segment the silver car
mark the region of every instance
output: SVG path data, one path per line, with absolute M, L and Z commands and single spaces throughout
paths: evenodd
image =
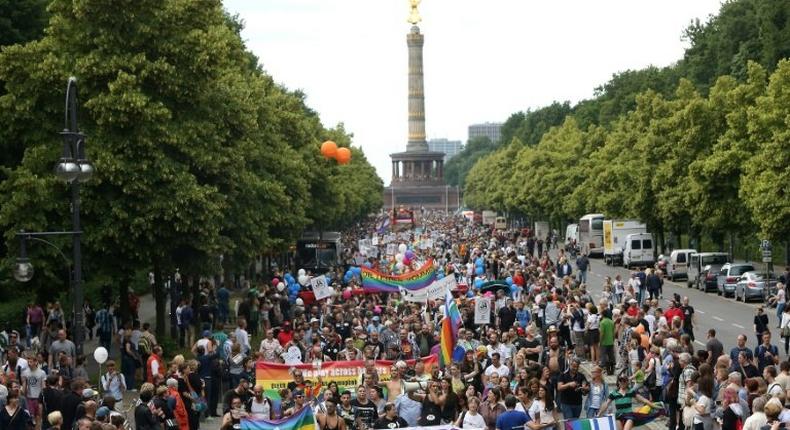
M 752 271 L 742 274 L 736 285 L 735 296 L 735 300 L 742 300 L 745 302 L 751 299 L 758 299 L 764 302 L 767 297 L 773 294 L 776 287 L 777 281 L 772 273 L 767 276 L 763 273 L 759 273 Z
M 717 275 L 717 294 L 726 296 L 731 295 L 735 296 L 736 285 L 739 279 L 744 273 L 756 270 L 752 264 L 748 263 L 728 263 L 723 265 Z

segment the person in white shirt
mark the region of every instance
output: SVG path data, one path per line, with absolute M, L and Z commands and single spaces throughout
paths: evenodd
M 266 332 L 266 336 L 261 342 L 259 350 L 263 355 L 264 361 L 271 362 L 275 362 L 277 357 L 282 353 L 282 348 L 278 340 L 273 338 L 273 330 L 269 328 Z
M 758 430 L 767 423 L 767 418 L 764 412 L 764 409 L 766 401 L 764 397 L 761 396 L 754 399 L 752 405 L 752 414 L 744 421 L 742 430 Z
M 485 421 L 479 412 L 480 402 L 477 397 L 468 398 L 468 410 L 461 413 L 455 424 L 456 427 L 467 429 L 476 428 L 482 429 L 487 427 Z
M 492 363 L 485 370 L 483 375 L 483 379 L 484 385 L 491 376 L 495 374 L 500 377 L 509 377 L 510 371 L 508 367 L 501 363 L 501 356 L 499 352 L 495 352 L 491 355 Z
M 236 340 L 241 346 L 242 351 L 245 355 L 249 355 L 251 348 L 249 341 L 249 336 L 246 330 L 246 321 L 242 318 L 238 318 L 238 326 L 234 333 Z

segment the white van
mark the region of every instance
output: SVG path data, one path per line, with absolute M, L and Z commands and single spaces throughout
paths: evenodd
M 578 224 L 569 224 L 566 228 L 565 237 L 565 241 L 566 249 L 570 244 L 574 243 L 578 244 L 579 237 L 578 234 Z
M 688 268 L 692 252 L 693 254 L 698 252 L 694 249 L 676 249 L 671 252 L 669 260 L 666 270 L 667 271 L 666 276 L 672 281 L 680 277 L 688 279 Z
M 653 238 L 651 233 L 634 233 L 626 236 L 626 240 L 625 247 L 623 251 L 623 266 L 630 269 L 633 266 L 643 266 L 652 267 L 655 262 L 653 247 Z

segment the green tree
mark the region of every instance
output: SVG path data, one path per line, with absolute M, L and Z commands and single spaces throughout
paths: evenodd
M 765 95 L 758 98 L 755 105 L 748 113 L 749 138 L 756 151 L 752 157 L 746 160 L 743 179 L 741 183 L 740 194 L 750 211 L 755 222 L 764 238 L 787 241 L 790 236 L 790 203 L 787 198 L 790 193 L 790 61 L 782 60 L 771 77 Z
M 477 137 L 469 140 L 461 153 L 451 158 L 444 167 L 444 176 L 445 180 L 449 185 L 456 186 L 463 186 L 467 174 L 476 161 L 495 150 L 498 146 L 496 142 L 491 142 L 489 138 L 485 137 Z
M 46 26 L 48 17 L 47 9 L 48 0 L 0 0 L 0 47 L 36 40 L 41 37 Z

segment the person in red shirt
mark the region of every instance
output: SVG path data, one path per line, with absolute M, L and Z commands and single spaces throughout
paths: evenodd
M 670 302 L 670 307 L 666 310 L 664 314 L 666 318 L 669 325 L 671 326 L 672 322 L 676 316 L 680 318 L 681 322 L 684 318 L 683 310 L 679 308 L 674 300 Z
M 631 317 L 637 317 L 639 312 L 638 304 L 636 300 L 635 299 L 631 299 L 630 301 L 629 299 L 629 306 L 626 311 L 627 315 Z
M 291 329 L 290 322 L 288 321 L 283 322 L 281 330 L 278 334 L 277 339 L 283 348 L 292 341 L 293 337 L 293 332 Z

